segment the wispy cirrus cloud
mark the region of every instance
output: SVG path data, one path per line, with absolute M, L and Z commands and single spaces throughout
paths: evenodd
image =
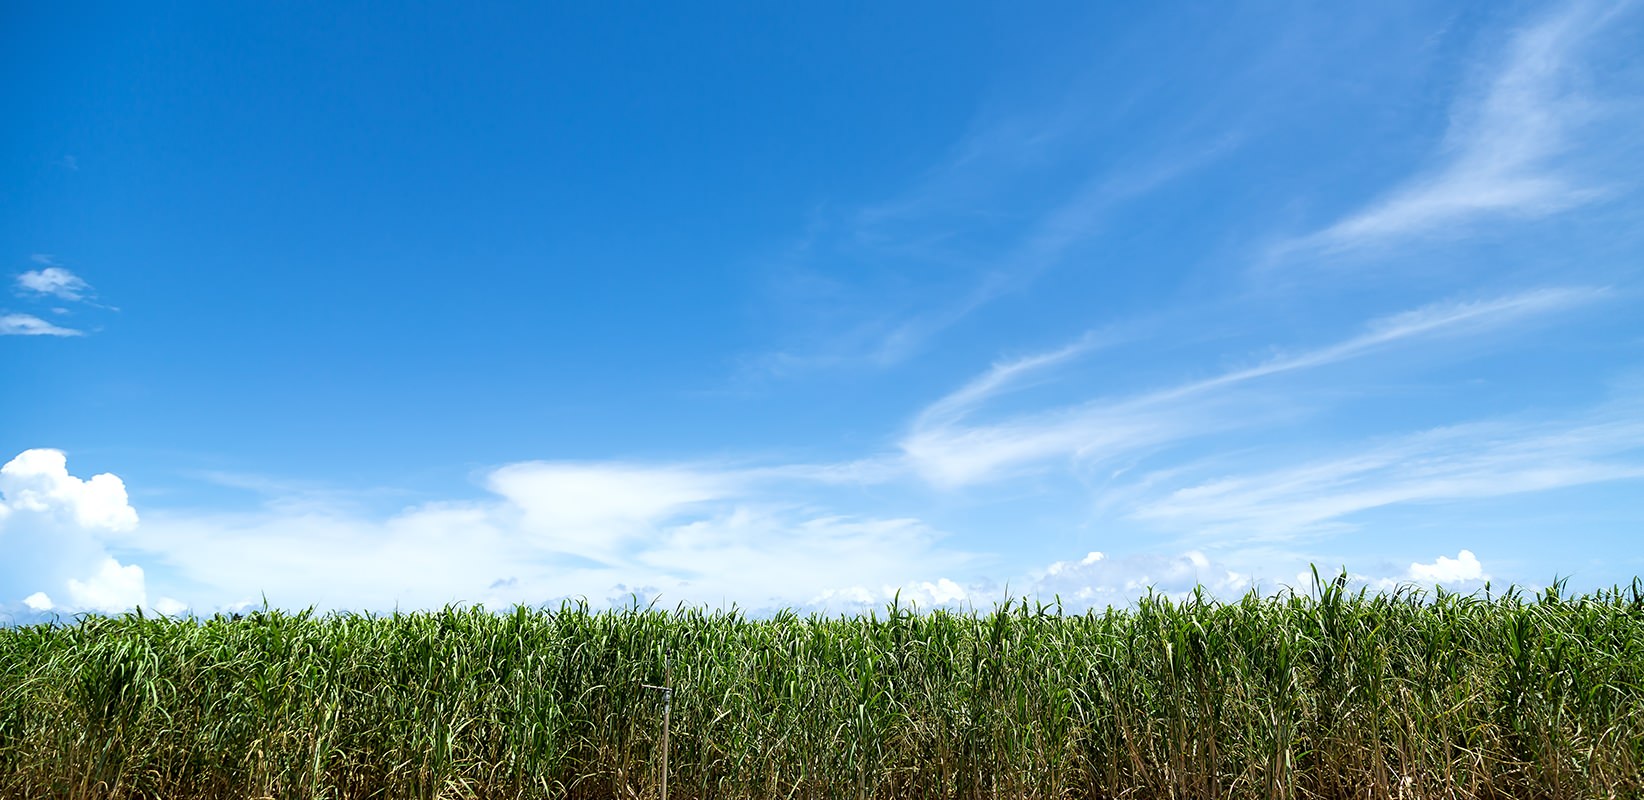
M 1131 517 L 1164 527 L 1224 541 L 1239 539 L 1282 539 L 1350 531 L 1355 514 L 1396 504 L 1431 503 L 1502 496 L 1620 480 L 1644 478 L 1644 422 L 1630 414 L 1607 408 L 1583 418 L 1532 423 L 1478 422 L 1395 437 L 1345 455 L 1241 475 L 1225 476 L 1175 490 L 1134 508 Z
M 926 428 L 959 420 L 969 411 L 987 400 L 1013 388 L 1019 388 L 1028 377 L 1051 370 L 1115 340 L 1115 336 L 1091 331 L 1069 344 L 1051 351 L 995 363 L 988 370 L 959 389 L 943 397 L 923 410 L 915 421 L 915 428 Z
M 1231 423 L 1218 410 L 1239 403 L 1238 389 L 1271 376 L 1300 372 L 1446 337 L 1476 336 L 1602 301 L 1605 289 L 1553 288 L 1482 300 L 1437 304 L 1374 320 L 1345 340 L 1163 389 L 989 419 L 1000 401 L 1129 339 L 1110 332 L 1091 333 L 1055 350 L 1001 362 L 922 411 L 895 451 L 834 463 L 736 463 L 522 462 L 489 469 L 480 481 L 489 494 L 481 499 L 426 502 L 385 516 L 344 504 L 271 500 L 258 510 L 233 513 L 151 513 L 140 528 L 109 532 L 97 541 L 122 553 L 149 554 L 149 583 L 160 580 L 170 595 L 207 598 L 218 606 L 265 593 L 338 607 L 429 606 L 462 599 L 496 605 L 546 602 L 562 597 L 619 598 L 626 593 L 701 602 L 735 602 L 749 608 L 799 607 L 844 610 L 882 603 L 897 595 L 926 604 L 987 604 L 1002 598 L 1002 585 L 1062 595 L 1079 604 L 1126 603 L 1142 585 L 1181 591 L 1201 580 L 1224 592 L 1242 591 L 1258 574 L 1251 565 L 1206 551 L 1127 554 L 1063 563 L 1030 575 L 1007 571 L 1005 585 L 976 575 L 999 555 L 959 547 L 942 530 L 911 514 L 869 513 L 823 500 L 830 488 L 850 498 L 859 486 L 885 489 L 918 480 L 940 489 L 959 489 L 1055 460 L 1101 462 L 1211 434 Z M 1559 440 L 1488 450 L 1488 433 L 1456 434 L 1451 469 L 1439 469 L 1434 447 L 1388 450 L 1377 463 L 1335 464 L 1336 486 L 1313 464 L 1311 483 L 1288 473 L 1256 475 L 1217 491 L 1148 472 L 1130 480 L 1139 489 L 1120 498 L 1124 514 L 1149 525 L 1235 532 L 1256 526 L 1289 531 L 1320 530 L 1364 505 L 1367 492 L 1331 491 L 1403 470 L 1405 459 L 1428 465 L 1425 481 L 1377 495 L 1384 504 L 1465 495 L 1466 485 L 1504 492 L 1621 475 L 1598 458 L 1547 460 L 1560 446 L 1573 453 L 1569 430 Z M 1585 431 L 1588 447 L 1644 435 L 1633 428 L 1615 426 Z M 40 587 L 17 585 L 13 594 L 25 598 Z M 256 484 L 283 496 L 292 490 Z
M 1256 421 L 1248 412 L 1233 413 L 1228 404 L 1238 399 L 1230 391 L 1261 379 L 1318 368 L 1370 355 L 1387 348 L 1443 337 L 1485 333 L 1531 319 L 1591 304 L 1609 295 L 1601 288 L 1566 287 L 1538 289 L 1485 300 L 1439 303 L 1374 320 L 1359 334 L 1334 344 L 1271 358 L 1255 365 L 1150 392 L 1016 414 L 991 423 L 969 423 L 966 418 L 1021 377 L 1065 362 L 1090 349 L 1087 339 L 1042 355 L 997 365 L 972 382 L 931 405 L 919 415 L 899 445 L 910 467 L 933 484 L 951 488 L 993 479 L 1017 468 L 1052 459 L 1098 460 L 1116 458 L 1238 424 L 1234 420 Z
M 1617 20 L 1634 10 L 1635 2 L 1580 2 L 1571 3 L 1513 34 L 1501 58 L 1475 82 L 1475 89 L 1456 100 L 1437 164 L 1372 203 L 1314 233 L 1283 244 L 1278 254 L 1347 250 L 1458 228 L 1489 218 L 1539 218 L 1603 198 L 1616 163 L 1611 159 L 1607 176 L 1595 176 L 1578 168 L 1582 153 L 1631 140 L 1640 122 L 1636 110 L 1596 92 L 1584 56 L 1601 40 L 1618 36 Z M 1615 120 L 1618 113 L 1631 119 Z
M 804 302 L 797 316 L 826 319 L 823 331 L 801 337 L 793 345 L 751 356 L 743 362 L 749 371 L 780 376 L 845 366 L 893 367 L 923 352 L 935 338 L 1001 298 L 1025 290 L 1105 232 L 1112 218 L 1128 206 L 1193 174 L 1236 150 L 1241 138 L 1224 130 L 1208 136 L 1191 136 L 1153 151 L 1094 161 L 1078 151 L 1092 124 L 1082 98 L 1069 97 L 1060 109 L 981 120 L 953 146 L 949 155 L 895 198 L 840 213 L 810 232 L 785 269 L 785 292 Z

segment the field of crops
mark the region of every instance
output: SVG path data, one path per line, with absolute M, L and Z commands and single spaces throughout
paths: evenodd
M 257 612 L 240 619 L 86 618 L 75 625 L 0 629 L 0 797 L 302 798 L 657 797 L 663 696 L 643 684 L 672 685 L 669 797 L 679 798 L 1510 798 L 1644 797 L 1644 600 L 1638 587 L 1586 596 L 1352 594 L 1329 582 L 1310 592 L 1219 602 L 1152 598 L 1124 610 L 1072 615 L 1027 602 L 973 614 L 893 608 L 861 617 L 746 616 L 696 610 L 461 610 L 381 616 Z

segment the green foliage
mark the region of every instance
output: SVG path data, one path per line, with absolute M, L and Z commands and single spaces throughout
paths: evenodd
M 989 613 L 918 612 L 899 605 L 860 617 L 776 615 L 768 620 L 700 609 L 591 611 L 584 605 L 493 613 L 473 608 L 385 616 L 258 611 L 242 618 L 171 620 L 133 615 L 0 631 L 0 798 L 395 798 L 654 797 L 659 787 L 660 703 L 642 683 L 674 685 L 670 796 L 681 798 L 1552 798 L 1637 797 L 1644 793 L 1644 602 L 1639 585 L 1570 599 L 1557 586 L 1537 596 L 1347 592 L 1339 579 L 1305 594 L 1249 595 L 1233 603 L 1151 596 L 1130 609 L 1067 615 L 1057 606 L 1010 602 Z

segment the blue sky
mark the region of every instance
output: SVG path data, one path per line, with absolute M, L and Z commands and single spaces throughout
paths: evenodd
M 852 610 L 898 593 L 924 604 L 979 604 L 1026 593 L 1097 606 L 1202 583 L 1223 595 L 1295 584 L 1313 562 L 1370 586 L 1606 585 L 1644 574 L 1644 321 L 1640 301 L 1644 104 L 1640 3 L 1185 4 L 862 4 L 591 7 L 321 4 L 58 5 L 9 8 L 0 27 L 0 249 L 6 285 L 0 304 L 0 614 L 14 618 L 133 607 L 207 612 L 254 603 L 363 609 L 551 602 L 564 597 Z

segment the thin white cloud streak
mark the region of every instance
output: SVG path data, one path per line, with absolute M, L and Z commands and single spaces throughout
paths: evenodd
M 1064 363 L 1085 349 L 1080 342 L 1046 354 L 1000 365 L 921 412 L 900 446 L 910 467 L 932 484 L 952 489 L 1001 476 L 1016 468 L 1055 458 L 1092 459 L 1123 456 L 1230 425 L 1225 414 L 1218 420 L 1213 412 L 1231 399 L 1223 392 L 1259 379 L 1318 368 L 1368 355 L 1384 348 L 1443 335 L 1475 334 L 1596 302 L 1610 293 L 1598 288 L 1548 288 L 1482 301 L 1436 304 L 1376 320 L 1361 334 L 1331 346 L 1280 357 L 1251 367 L 1128 398 L 1092 401 L 1084 404 L 1022 414 L 997 423 L 965 425 L 962 418 L 1023 374 Z
M 84 335 L 83 331 L 59 326 L 29 314 L 14 313 L 0 315 L 0 335 L 75 337 Z
M 1130 517 L 1193 535 L 1225 541 L 1240 539 L 1282 539 L 1351 531 L 1353 514 L 1398 504 L 1450 502 L 1541 491 L 1603 482 L 1644 478 L 1644 423 L 1625 416 L 1611 419 L 1600 413 L 1592 419 L 1542 424 L 1478 423 L 1439 429 L 1394 439 L 1356 454 L 1240 476 L 1225 477 L 1176 490 L 1159 499 L 1140 503 Z
M 1488 300 L 1433 304 L 1373 321 L 1364 334 L 1332 346 L 1270 361 L 1255 367 L 1237 371 L 1155 395 L 1153 399 L 1172 399 L 1271 375 L 1323 366 L 1357 357 L 1393 343 L 1439 333 L 1476 333 L 1531 317 L 1563 311 L 1597 302 L 1611 294 L 1607 289 L 1591 287 L 1559 287 L 1538 289 Z
M 749 468 L 742 473 L 747 480 L 754 483 L 795 482 L 832 486 L 847 485 L 869 485 L 889 483 L 906 476 L 907 470 L 900 457 L 894 454 L 883 454 L 859 459 L 828 463 L 799 463 Z
M 956 422 L 972 409 L 1009 388 L 1018 387 L 1027 376 L 1054 368 L 1112 342 L 1114 337 L 1088 332 L 1077 340 L 1056 350 L 996 363 L 980 376 L 929 406 L 920 413 L 915 423 L 915 428 L 927 428 L 935 425 Z
M 1198 149 L 1163 157 L 1143 167 L 1098 174 L 1070 195 L 1068 199 L 1043 216 L 1011 255 L 1005 259 L 1007 280 L 983 286 L 989 300 L 1020 284 L 1030 281 L 1062 260 L 1069 250 L 1102 231 L 1107 216 L 1126 203 L 1143 197 L 1215 162 L 1236 149 L 1240 141 L 1238 136 L 1229 134 Z
M 1002 197 L 1028 173 L 1045 168 L 1044 154 L 1023 157 L 1071 134 L 1070 107 L 1041 120 L 1000 120 L 973 131 L 954 148 L 956 154 L 895 202 L 859 209 L 847 223 L 845 239 L 872 258 L 891 264 L 944 264 L 974 273 L 967 287 L 920 291 L 919 303 L 925 308 L 883 310 L 830 336 L 820 347 L 765 353 L 746 362 L 749 368 L 777 376 L 861 364 L 880 369 L 898 365 L 926 350 L 931 340 L 1002 297 L 1025 288 L 1066 259 L 1072 249 L 1100 235 L 1115 211 L 1212 163 L 1236 148 L 1239 137 L 1225 134 L 1206 145 L 1124 160 L 1142 167 L 1102 168 L 1022 223 L 992 255 L 978 258 L 967 255 L 961 267 L 944 249 L 944 244 L 991 215 L 973 210 L 958 214 L 953 207 L 955 196 L 974 197 L 979 205 L 1006 204 Z M 867 289 L 845 287 L 844 292 L 873 307 Z M 928 228 L 940 231 L 935 235 L 915 232 Z M 927 297 L 940 297 L 944 300 L 929 304 Z M 1062 141 L 1057 147 L 1068 148 L 1074 143 Z
M 1575 2 L 1513 36 L 1496 71 L 1477 93 L 1457 100 L 1445 141 L 1443 162 L 1429 173 L 1414 178 L 1381 199 L 1322 230 L 1281 247 L 1280 253 L 1311 250 L 1341 251 L 1456 227 L 1492 216 L 1541 217 L 1590 202 L 1605 194 L 1559 162 L 1559 158 L 1584 145 L 1576 139 L 1584 124 L 1594 119 L 1599 100 L 1583 94 L 1578 76 L 1583 49 L 1634 3 Z

